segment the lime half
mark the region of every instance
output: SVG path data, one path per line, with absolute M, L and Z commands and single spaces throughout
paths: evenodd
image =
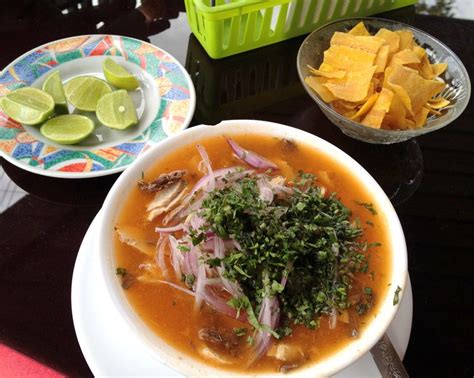
M 54 100 L 49 94 L 39 89 L 31 87 L 25 87 L 12 91 L 6 95 L 1 102 L 2 109 L 12 119 L 20 123 L 28 125 L 35 125 L 44 122 L 52 113 L 54 109 Z
M 80 110 L 89 111 L 96 111 L 97 103 L 102 96 L 112 91 L 112 89 L 108 83 L 98 78 L 91 76 L 78 76 L 67 82 L 64 87 L 66 96 L 69 102 L 75 107 Z
M 67 102 L 62 82 L 59 71 L 55 71 L 49 75 L 46 79 L 43 84 L 43 90 L 52 96 L 56 105 L 56 110 L 62 113 L 67 113 Z
M 103 71 L 104 75 L 108 82 L 117 88 L 122 89 L 130 90 L 134 90 L 139 87 L 139 82 L 137 78 L 126 69 L 122 66 L 110 58 L 105 58 L 103 65 Z
M 111 128 L 123 130 L 138 123 L 138 119 L 135 106 L 130 96 L 126 90 L 120 90 L 104 95 L 98 102 L 96 114 L 99 121 L 106 126 Z
M 87 138 L 91 134 L 94 129 L 94 122 L 89 118 L 82 115 L 71 114 L 69 115 L 63 115 L 52 118 L 43 124 L 40 129 L 43 136 L 57 143 L 70 145 L 71 144 L 75 144 Z

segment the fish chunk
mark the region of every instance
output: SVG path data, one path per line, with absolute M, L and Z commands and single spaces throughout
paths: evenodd
M 273 357 L 281 361 L 286 362 L 296 362 L 300 361 L 304 358 L 304 354 L 301 348 L 298 346 L 291 345 L 283 343 L 278 343 L 270 348 L 269 352 L 267 354 L 268 356 Z
M 169 211 L 179 204 L 182 200 L 186 194 L 186 182 L 182 181 L 178 181 L 172 185 L 156 193 L 154 198 L 147 206 L 147 220 L 151 221 L 158 216 L 164 213 Z
M 115 229 L 118 235 L 121 242 L 129 245 L 133 247 L 139 251 L 151 257 L 153 257 L 155 253 L 157 240 L 151 240 L 147 236 L 143 230 L 137 227 L 129 226 L 121 226 L 117 225 Z
M 160 191 L 170 186 L 176 182 L 181 180 L 181 179 L 187 172 L 183 170 L 178 170 L 166 174 L 162 174 L 156 179 L 150 182 L 146 182 L 143 180 L 138 180 L 138 185 L 141 190 L 147 192 L 155 192 Z

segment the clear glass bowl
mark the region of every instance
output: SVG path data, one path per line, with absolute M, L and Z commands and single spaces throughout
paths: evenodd
M 351 18 L 340 20 L 327 24 L 308 35 L 300 47 L 297 58 L 297 66 L 300 79 L 307 92 L 315 101 L 326 116 L 345 134 L 353 138 L 370 143 L 383 144 L 389 144 L 401 142 L 439 129 L 448 125 L 461 115 L 469 102 L 471 87 L 467 71 L 459 58 L 443 43 L 426 33 L 409 25 L 396 21 L 374 18 Z M 440 76 L 447 84 L 441 95 L 451 101 L 451 105 L 439 116 L 430 116 L 425 126 L 414 130 L 395 130 L 375 129 L 364 126 L 341 115 L 334 110 L 326 103 L 305 83 L 304 78 L 310 74 L 307 65 L 318 67 L 323 62 L 324 51 L 328 49 L 332 35 L 337 31 L 346 32 L 362 20 L 371 34 L 375 34 L 379 29 L 384 28 L 391 30 L 407 29 L 412 32 L 417 43 L 425 49 L 432 63 L 448 63 L 448 69 Z

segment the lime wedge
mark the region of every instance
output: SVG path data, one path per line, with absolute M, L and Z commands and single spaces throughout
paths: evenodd
M 83 140 L 89 136 L 94 129 L 94 122 L 89 118 L 82 115 L 70 114 L 68 115 L 63 115 L 52 118 L 43 124 L 40 129 L 42 135 L 51 140 L 60 144 L 74 144 Z
M 98 100 L 104 95 L 111 92 L 112 89 L 108 83 L 102 80 L 92 76 L 78 76 L 67 82 L 64 87 L 66 96 L 69 102 L 75 107 L 80 110 L 89 111 L 95 111 L 96 109 Z
M 122 66 L 110 58 L 106 58 L 103 63 L 103 71 L 104 75 L 108 82 L 117 88 L 122 89 L 130 90 L 134 90 L 139 87 L 139 82 L 137 78 L 126 69 Z
M 102 124 L 111 128 L 123 130 L 138 123 L 138 119 L 135 106 L 131 98 L 126 90 L 120 90 L 104 95 L 98 102 L 96 114 L 98 119 Z
M 24 87 L 13 91 L 4 96 L 1 105 L 4 112 L 11 118 L 20 123 L 28 125 L 35 125 L 44 122 L 52 113 L 54 109 L 54 100 L 49 94 L 39 89 L 31 87 Z
M 55 71 L 49 75 L 44 82 L 42 89 L 53 97 L 54 101 L 56 105 L 56 109 L 61 113 L 67 113 L 67 102 L 59 71 Z

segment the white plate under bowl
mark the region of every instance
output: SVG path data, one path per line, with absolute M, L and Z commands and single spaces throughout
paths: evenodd
M 101 275 L 97 237 L 98 226 L 102 214 L 99 212 L 86 234 L 80 248 L 75 265 L 73 274 L 71 296 L 72 311 L 75 330 L 81 349 L 90 368 L 95 376 L 136 376 L 183 377 L 179 373 L 173 370 L 155 357 L 136 335 L 132 333 L 125 320 L 119 316 L 111 299 L 106 292 L 105 283 Z M 403 358 L 407 348 L 411 330 L 413 305 L 411 284 L 409 279 L 399 308 L 387 332 L 400 357 Z M 334 376 L 339 378 L 360 377 L 377 377 L 381 376 L 370 353 L 366 353 L 363 357 Z
M 189 125 L 195 109 L 195 90 L 189 75 L 176 59 L 163 50 L 153 45 L 133 38 L 110 35 L 84 35 L 51 42 L 29 51 L 8 65 L 0 74 L 0 98 L 13 90 L 26 86 L 41 88 L 44 81 L 52 71 L 59 71 L 64 83 L 77 76 L 89 75 L 104 79 L 102 64 L 107 57 L 111 57 L 126 68 L 138 78 L 140 86 L 137 90 L 129 92 L 136 106 L 139 119 L 138 125 L 125 130 L 114 130 L 100 124 L 93 112 L 80 112 L 69 106 L 69 112 L 80 114 L 84 113 L 95 121 L 96 127 L 92 135 L 78 144 L 67 146 L 55 143 L 42 136 L 38 126 L 30 126 L 17 123 L 0 110 L 0 152 L 2 157 L 21 168 L 42 175 L 64 178 L 84 178 L 108 175 L 122 171 L 142 153 L 158 142 L 184 129 Z

